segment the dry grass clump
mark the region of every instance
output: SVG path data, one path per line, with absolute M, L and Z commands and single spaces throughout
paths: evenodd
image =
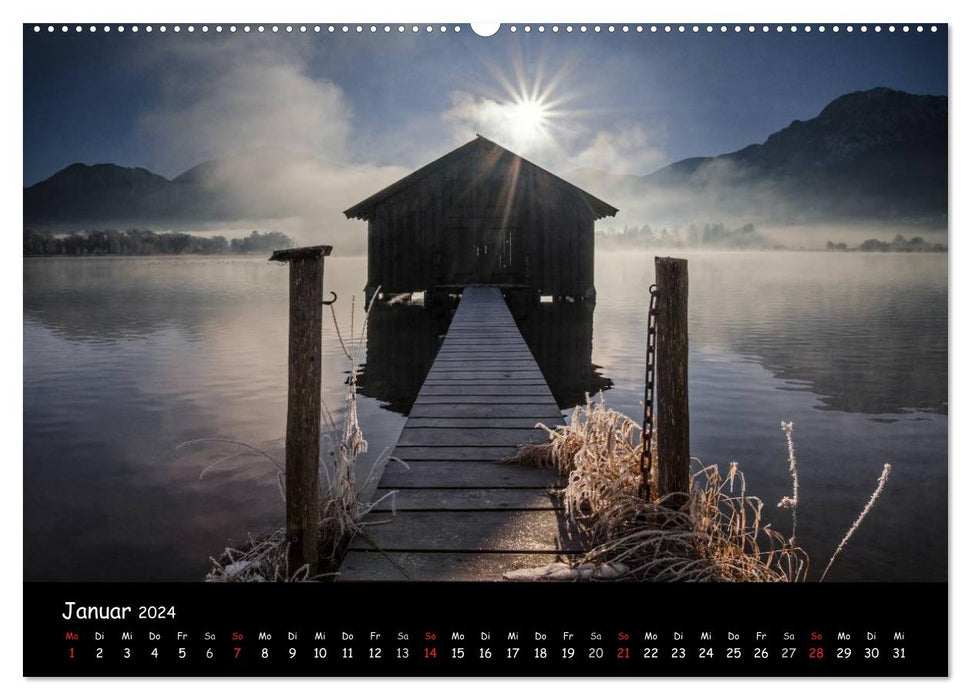
M 212 568 L 204 580 L 212 582 L 326 580 L 334 576 L 348 544 L 357 535 L 362 533 L 362 521 L 371 510 L 393 492 L 373 502 L 364 501 L 361 495 L 371 493 L 385 459 L 384 452 L 379 456 L 362 484 L 357 484 L 355 474 L 358 457 L 367 451 L 368 445 L 358 422 L 357 405 L 357 372 L 364 351 L 369 305 L 359 335 L 355 337 L 352 299 L 350 342 L 344 341 L 332 305 L 331 310 L 339 344 L 350 365 L 344 400 L 345 408 L 342 423 L 338 425 L 326 405 L 322 405 L 322 448 L 319 463 L 321 494 L 319 511 L 320 544 L 317 576 L 311 577 L 306 566 L 291 572 L 288 566 L 289 545 L 284 529 L 276 529 L 256 537 L 250 536 L 247 543 L 238 547 L 228 546 L 219 556 L 210 558 Z M 198 440 L 184 445 L 202 442 L 227 442 L 244 447 L 265 457 L 277 471 L 281 494 L 285 494 L 285 468 L 269 455 L 244 443 L 221 440 Z M 232 459 L 231 455 L 218 460 L 204 469 L 199 478 L 216 466 Z
M 688 492 L 657 498 L 657 482 L 650 484 L 651 500 L 639 496 L 642 479 L 640 471 L 641 428 L 634 420 L 607 407 L 601 394 L 600 400 L 575 409 L 568 426 L 549 428 L 550 443 L 523 446 L 515 460 L 552 467 L 568 478 L 562 494 L 567 514 L 576 522 L 590 549 L 580 565 L 608 566 L 622 578 L 647 581 L 793 582 L 807 579 L 809 555 L 797 544 L 794 535 L 786 536 L 763 521 L 763 500 L 746 493 L 745 477 L 734 461 L 724 473 L 716 466 L 693 462 Z M 791 424 L 783 424 L 789 447 L 789 465 L 793 480 L 793 493 L 779 504 L 792 509 L 795 523 L 798 482 Z M 847 540 L 883 489 L 881 485 L 849 533 Z M 656 465 L 656 444 L 652 445 Z

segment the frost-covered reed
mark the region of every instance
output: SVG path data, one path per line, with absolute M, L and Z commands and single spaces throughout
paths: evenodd
M 734 461 L 725 470 L 693 460 L 688 492 L 657 497 L 656 468 L 649 500 L 639 496 L 642 477 L 640 472 L 641 428 L 635 420 L 607 407 L 602 396 L 575 409 L 568 425 L 549 428 L 550 442 L 524 446 L 513 460 L 553 468 L 568 478 L 562 496 L 567 515 L 575 522 L 589 548 L 587 555 L 574 563 L 575 568 L 608 566 L 614 578 L 648 581 L 737 581 L 795 582 L 806 580 L 810 556 L 796 543 L 795 528 L 798 499 L 798 471 L 791 423 L 784 423 L 793 491 L 778 504 L 793 510 L 793 531 L 788 537 L 763 521 L 764 501 L 746 492 L 745 476 Z M 882 492 L 888 471 L 886 467 L 877 490 L 834 554 L 834 559 Z M 654 452 L 654 465 L 658 464 L 656 443 L 649 446 Z

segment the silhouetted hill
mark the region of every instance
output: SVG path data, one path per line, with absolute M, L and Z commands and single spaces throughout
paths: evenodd
M 171 183 L 165 178 L 142 168 L 129 168 L 111 164 L 87 165 L 76 162 L 44 181 L 24 190 L 24 213 L 26 225 L 69 220 L 98 220 L 104 217 L 137 217 L 147 213 L 163 210 L 169 204 Z
M 852 221 L 946 221 L 948 181 L 947 129 L 948 97 L 911 94 L 884 88 L 846 94 L 830 103 L 814 119 L 794 121 L 762 142 L 734 152 L 713 157 L 699 157 L 678 161 L 647 176 L 617 178 L 605 173 L 584 175 L 581 179 L 599 178 L 602 192 L 618 187 L 633 199 L 649 202 L 658 219 L 668 221 L 715 220 L 743 216 L 752 221 L 782 223 Z

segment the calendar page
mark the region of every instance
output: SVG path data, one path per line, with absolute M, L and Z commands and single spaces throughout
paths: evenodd
M 948 668 L 948 314 L 949 182 L 948 25 L 943 23 L 136 23 L 27 23 L 23 25 L 23 570 L 25 676 L 311 676 L 940 677 Z

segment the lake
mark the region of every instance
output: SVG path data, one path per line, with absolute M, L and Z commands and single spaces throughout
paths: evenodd
M 77 581 L 200 580 L 225 544 L 282 524 L 284 512 L 274 466 L 232 442 L 182 443 L 203 439 L 241 441 L 282 460 L 286 409 L 287 269 L 255 258 L 150 258 L 24 259 L 24 579 Z M 787 533 L 790 513 L 775 506 L 791 489 L 782 421 L 793 421 L 800 480 L 799 541 L 811 553 L 813 581 L 868 498 L 885 461 L 894 465 L 887 489 L 826 580 L 943 581 L 947 578 L 948 496 L 947 255 L 921 254 L 678 251 L 689 260 L 691 452 L 706 463 L 740 462 L 750 493 L 764 498 L 766 520 Z M 607 251 L 596 256 L 597 305 L 545 304 L 518 320 L 562 408 L 582 403 L 585 393 L 603 391 L 607 404 L 639 419 L 643 394 L 647 291 L 653 279 L 653 253 Z M 395 441 L 448 322 L 447 315 L 404 303 L 374 309 L 367 338 L 360 338 L 366 265 L 365 259 L 332 257 L 326 261 L 325 290 L 339 295 L 333 308 L 346 345 L 361 345 L 359 419 L 370 446 L 358 478 L 363 479 L 376 458 Z M 336 421 L 341 421 L 350 362 L 344 355 L 329 313 L 325 310 L 323 398 Z

